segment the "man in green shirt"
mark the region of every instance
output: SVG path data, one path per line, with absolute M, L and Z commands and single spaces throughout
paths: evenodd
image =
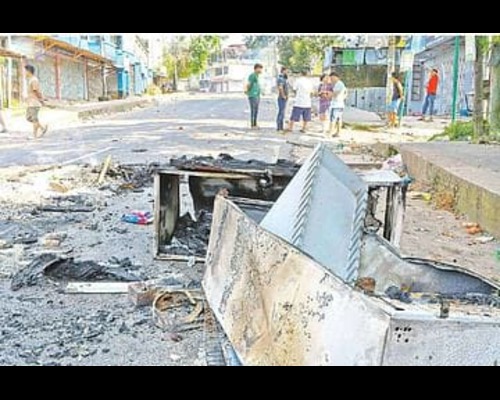
M 261 92 L 259 80 L 259 76 L 262 72 L 263 66 L 258 63 L 254 65 L 254 72 L 249 75 L 246 87 L 245 93 L 248 97 L 250 106 L 251 129 L 258 129 L 257 123 L 257 119 L 260 100 L 260 94 Z

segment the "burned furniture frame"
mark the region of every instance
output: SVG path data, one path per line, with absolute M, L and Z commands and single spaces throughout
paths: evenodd
M 195 211 L 203 209 L 212 210 L 216 195 L 222 189 L 226 189 L 234 202 L 258 223 L 265 213 L 278 198 L 295 175 L 296 171 L 290 172 L 282 168 L 245 170 L 212 171 L 208 168 L 198 171 L 194 169 L 185 170 L 170 166 L 156 169 L 154 173 L 155 212 L 154 233 L 154 253 L 156 260 L 185 261 L 191 257 L 185 255 L 166 253 L 163 249 L 165 245 L 170 243 L 174 235 L 180 215 L 182 198 L 181 186 L 187 187 L 193 202 L 193 207 Z M 402 234 L 404 214 L 406 203 L 406 184 L 398 175 L 391 171 L 375 171 L 357 170 L 358 175 L 368 184 L 370 192 L 377 192 L 381 189 L 387 189 L 387 199 L 384 212 L 383 236 L 398 248 Z M 378 202 L 371 202 L 368 207 L 367 214 L 375 214 Z M 194 261 L 202 262 L 205 257 L 197 256 Z
M 269 170 L 255 171 L 248 173 L 220 172 L 181 170 L 174 168 L 164 168 L 156 170 L 154 181 L 155 195 L 154 252 L 156 260 L 185 261 L 189 256 L 165 253 L 162 249 L 166 244 L 170 243 L 174 235 L 180 215 L 182 198 L 181 185 L 187 187 L 192 199 L 194 211 L 204 210 L 212 210 L 215 197 L 220 190 L 226 189 L 233 200 L 255 220 L 259 222 L 292 178 L 294 174 L 272 174 Z M 204 257 L 197 256 L 194 261 L 204 262 Z

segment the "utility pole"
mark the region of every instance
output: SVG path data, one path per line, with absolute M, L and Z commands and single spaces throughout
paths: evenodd
M 7 61 L 7 82 L 6 86 L 7 92 L 6 100 L 7 104 L 6 105 L 9 109 L 12 105 L 12 58 L 8 56 Z M 11 47 L 11 35 L 7 35 L 7 48 L 10 49 Z
M 393 72 L 395 72 L 396 45 L 396 36 L 389 36 L 387 60 L 387 69 L 386 92 L 386 104 L 390 103 L 392 97 L 392 93 L 393 89 L 391 76 Z
M 460 43 L 460 37 L 455 35 L 454 46 L 454 50 L 453 73 L 453 85 L 452 108 L 452 123 L 456 122 L 456 113 L 458 93 L 458 87 L 459 65 Z

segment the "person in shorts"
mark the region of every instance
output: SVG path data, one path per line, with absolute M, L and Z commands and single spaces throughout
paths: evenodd
M 398 113 L 400 105 L 404 95 L 403 91 L 403 87 L 397 73 L 393 72 L 391 76 L 393 87 L 393 91 L 391 99 L 388 109 L 388 127 L 391 128 L 396 127 L 397 123 Z
M 300 77 L 296 80 L 294 87 L 295 93 L 294 107 L 293 105 L 291 116 L 288 127 L 287 132 L 293 131 L 293 127 L 295 122 L 303 121 L 302 126 L 301 133 L 305 133 L 307 129 L 307 124 L 311 121 L 312 113 L 312 101 L 311 97 L 314 91 L 313 84 L 307 77 L 308 71 L 303 70 Z
M 333 87 L 329 75 L 323 74 L 320 78 L 320 84 L 318 88 L 319 106 L 319 116 L 322 126 L 322 133 L 325 134 L 326 132 L 326 125 L 327 115 L 329 111 L 333 95 Z
M 33 124 L 33 134 L 35 139 L 43 136 L 47 131 L 49 125 L 42 125 L 39 120 L 39 113 L 40 109 L 45 103 L 45 101 L 41 90 L 39 81 L 35 74 L 35 67 L 31 65 L 26 65 L 25 68 L 28 80 L 28 91 L 27 104 L 26 117 L 27 121 Z M 41 134 L 38 134 L 39 130 Z
M 347 96 L 347 89 L 345 85 L 341 79 L 338 73 L 334 71 L 330 73 L 330 79 L 333 86 L 333 90 L 332 99 L 330 106 L 330 119 L 329 134 L 332 136 L 338 136 L 342 127 L 343 118 L 343 114 L 345 107 L 345 100 Z

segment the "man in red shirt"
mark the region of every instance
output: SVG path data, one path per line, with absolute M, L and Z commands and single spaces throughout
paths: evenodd
M 426 91 L 426 95 L 423 107 L 421 120 L 425 120 L 425 115 L 429 109 L 429 121 L 433 121 L 434 104 L 437 92 L 438 86 L 439 81 L 438 70 L 434 68 L 431 70 L 430 75 L 429 82 L 428 80 Z

